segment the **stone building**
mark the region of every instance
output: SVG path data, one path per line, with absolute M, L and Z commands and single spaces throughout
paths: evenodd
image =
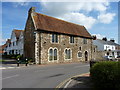
M 93 57 L 92 53 L 93 53 L 96 47 L 92 45 L 92 38 L 91 36 L 84 26 L 79 25 L 68 22 L 58 19 L 45 15 L 38 13 L 35 12 L 35 8 L 33 7 L 31 7 L 28 12 L 28 17 L 25 28 L 24 35 L 24 57 L 27 58 L 31 58 L 36 61 L 34 62 L 37 64 L 50 64 L 55 63 L 74 62 L 82 62 L 91 60 Z

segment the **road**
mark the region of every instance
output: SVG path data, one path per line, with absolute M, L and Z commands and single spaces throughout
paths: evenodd
M 68 78 L 72 76 L 80 74 L 89 72 L 89 64 L 87 63 L 71 63 L 73 64 L 68 64 L 52 65 L 40 65 L 24 67 L 21 68 L 9 69 L 2 70 L 2 88 L 54 88 L 63 81 Z

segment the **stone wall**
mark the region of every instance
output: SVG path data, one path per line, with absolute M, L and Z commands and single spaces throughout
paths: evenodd
M 41 34 L 39 31 L 40 39 L 41 37 L 41 42 L 39 43 L 41 43 L 39 47 L 41 46 L 40 50 L 41 52 L 41 54 L 39 58 L 41 59 L 41 64 L 56 63 L 72 62 L 80 62 L 85 61 L 85 51 L 89 52 L 88 53 L 88 61 L 92 59 L 92 50 L 91 52 L 92 45 L 92 41 L 91 39 L 87 39 L 88 44 L 87 42 L 87 44 L 83 44 L 83 38 L 79 37 L 75 37 L 75 43 L 71 44 L 70 42 L 69 44 L 69 37 L 71 36 L 59 34 L 58 37 L 59 37 L 58 42 L 59 43 L 53 43 L 51 42 L 52 40 L 51 41 L 52 37 L 52 33 L 46 33 L 42 32 Z M 52 62 L 48 61 L 49 54 L 48 53 L 50 48 L 57 48 L 58 50 L 58 60 Z M 70 48 L 72 51 L 72 56 L 71 60 L 65 60 L 64 55 L 65 57 L 64 52 L 65 48 Z M 79 51 L 82 53 L 82 57 L 78 58 L 77 55 Z M 81 46 L 81 51 L 80 49 Z

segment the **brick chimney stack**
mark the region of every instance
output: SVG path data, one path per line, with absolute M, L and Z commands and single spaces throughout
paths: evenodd
M 114 39 L 110 39 L 111 42 L 115 42 L 115 40 Z
M 101 40 L 107 41 L 107 38 L 105 37 Z
M 92 36 L 93 40 L 96 40 L 97 39 L 96 35 L 94 35 Z

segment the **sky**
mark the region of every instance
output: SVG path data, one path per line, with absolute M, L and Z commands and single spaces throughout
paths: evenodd
M 36 12 L 38 12 L 47 15 L 57 18 L 74 23 L 81 25 L 84 25 L 88 31 L 91 35 L 97 35 L 97 37 L 100 38 L 107 37 L 109 41 L 109 39 L 113 39 L 113 37 L 118 44 L 118 2 L 111 2 L 105 1 L 107 2 L 2 2 L 2 6 L 0 3 L 0 5 L 2 8 L 2 10 L 0 10 L 0 16 L 2 16 L 2 38 L 0 38 L 0 41 L 2 41 L 0 44 L 4 44 L 6 40 L 7 39 L 11 37 L 11 33 L 13 29 L 24 30 L 26 22 L 28 15 L 28 11 L 30 7 L 36 7 Z

